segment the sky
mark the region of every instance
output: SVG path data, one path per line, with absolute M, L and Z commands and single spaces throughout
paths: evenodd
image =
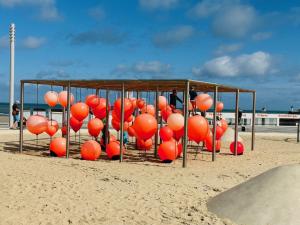
M 19 80 L 24 79 L 140 79 L 162 78 L 166 79 L 185 78 L 231 85 L 249 89 L 255 89 L 257 93 L 257 108 L 266 107 L 271 110 L 288 110 L 292 104 L 296 108 L 300 108 L 300 0 L 244 0 L 128 0 L 124 1 L 114 0 L 99 1 L 95 0 L 84 1 L 50 0 L 0 0 L 0 102 L 8 102 L 9 68 L 9 24 L 16 23 L 16 58 L 15 65 L 16 99 L 19 95 Z M 251 107 L 251 95 L 242 94 L 240 106 L 245 109 Z M 233 107 L 234 95 L 224 95 L 225 108 Z

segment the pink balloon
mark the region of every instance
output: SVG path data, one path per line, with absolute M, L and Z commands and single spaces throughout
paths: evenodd
M 46 103 L 47 104 L 51 107 L 57 106 L 56 105 L 58 102 L 58 96 L 57 92 L 52 91 L 48 91 L 44 96 L 44 100 Z
M 61 106 L 62 105 L 63 107 L 67 107 L 67 91 L 62 91 L 59 93 L 58 100 Z M 74 101 L 74 97 L 72 93 L 70 93 L 70 102 L 72 105 Z
M 167 100 L 165 96 L 159 96 L 159 109 L 161 110 L 165 108 L 166 108 L 167 104 Z
M 26 126 L 29 131 L 30 132 L 34 134 L 38 135 L 46 131 L 48 127 L 48 121 L 46 117 L 39 115 L 34 115 L 32 116 L 31 116 L 27 119 Z
M 210 109 L 213 104 L 213 100 L 210 95 L 206 94 L 201 94 L 196 97 L 196 104 L 199 110 L 204 111 L 208 111 L 206 110 Z
M 173 131 L 177 131 L 181 130 L 184 126 L 184 117 L 179 113 L 173 113 L 168 117 L 167 121 L 168 127 L 170 127 Z

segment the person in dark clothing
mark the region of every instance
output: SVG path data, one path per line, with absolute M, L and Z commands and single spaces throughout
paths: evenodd
M 243 112 L 240 108 L 238 111 L 238 123 L 240 126 L 242 117 Z
M 20 112 L 19 105 L 19 101 L 17 101 L 13 104 L 12 109 L 13 123 L 13 127 L 11 128 L 15 129 L 17 128 L 20 121 Z
M 194 88 L 194 87 L 193 85 L 190 89 L 189 93 L 191 105 L 192 105 L 192 114 L 195 115 L 196 111 L 196 101 L 197 93 Z
M 170 94 L 170 100 L 169 98 L 170 105 L 173 111 L 176 109 L 176 105 L 177 101 L 181 102 L 182 104 L 183 102 L 177 95 L 177 91 L 174 89 L 172 92 L 172 94 Z

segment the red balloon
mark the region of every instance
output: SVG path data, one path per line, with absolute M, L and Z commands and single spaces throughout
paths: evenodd
M 237 143 L 237 155 L 242 155 L 244 151 L 244 146 L 239 140 Z M 235 142 L 233 141 L 230 145 L 230 150 L 233 155 L 235 150 L 235 148 L 234 150 L 235 146 Z
M 120 143 L 117 141 L 111 141 L 109 142 L 111 143 L 107 144 L 106 149 L 106 153 L 109 159 L 119 159 L 120 157 Z M 123 147 L 123 154 L 125 153 L 125 149 Z
M 46 117 L 39 115 L 33 115 L 28 118 L 26 122 L 26 126 L 29 131 L 30 132 L 34 134 L 38 135 L 46 131 L 47 131 L 48 125 L 48 121 Z
M 144 106 L 145 105 L 145 101 L 142 99 L 138 99 L 137 101 L 137 105 L 139 109 L 142 109 Z
M 223 130 L 223 132 L 224 134 L 227 129 L 228 127 L 227 121 L 225 119 L 221 119 L 219 122 L 220 126 Z
M 132 104 L 134 109 L 137 107 L 137 99 L 135 98 L 130 98 L 130 100 Z
M 54 126 L 58 131 L 59 127 L 58 122 L 55 120 L 52 120 L 48 121 L 48 126 Z
M 177 147 L 178 149 L 178 153 L 177 158 L 181 157 L 182 152 L 183 148 L 182 143 L 178 143 Z
M 212 132 L 209 132 L 209 136 L 208 134 L 205 140 L 205 145 L 208 151 L 211 152 L 212 152 L 213 146 L 213 136 Z M 215 144 L 216 148 L 216 152 L 220 152 L 221 146 L 221 140 L 216 140 Z
M 222 128 L 220 126 L 216 126 L 216 140 L 220 140 L 224 132 Z M 212 127 L 212 129 L 212 134 L 214 131 Z
M 83 121 L 80 121 L 73 117 L 71 117 L 70 120 L 70 127 L 72 128 L 75 133 L 80 130 L 83 124 Z
M 116 120 L 116 121 L 120 122 L 120 119 L 115 110 L 112 110 L 112 119 Z
M 152 115 L 148 114 L 139 114 L 141 115 L 137 116 L 135 120 L 133 125 L 136 135 L 141 139 L 145 140 L 149 139 L 154 135 L 157 130 L 157 121 Z
M 126 123 L 127 122 L 129 123 L 133 121 L 134 117 L 135 116 L 131 115 L 126 119 Z
M 67 91 L 61 91 L 58 96 L 58 100 L 61 106 L 62 105 L 63 107 L 67 107 Z M 74 101 L 74 97 L 72 93 L 70 93 L 70 104 L 73 104 Z
M 61 157 L 65 156 L 66 154 L 66 139 L 64 138 L 58 137 L 60 138 L 56 138 L 51 141 L 50 146 L 50 151 L 54 153 L 55 153 L 56 156 Z
M 152 105 L 144 105 L 144 106 L 141 110 L 142 113 L 147 113 L 153 115 L 151 116 L 155 116 L 155 107 Z
M 67 135 L 67 128 L 68 127 L 64 126 L 61 128 L 61 131 L 63 136 Z
M 88 95 L 86 98 L 85 103 L 91 108 L 95 108 L 100 102 L 100 101 L 97 95 L 91 94 L 92 95 Z
M 124 120 L 125 120 L 132 115 L 132 114 L 134 110 L 133 106 L 131 102 L 128 98 L 125 98 L 124 101 Z M 117 115 L 117 117 L 121 119 L 121 98 L 120 98 L 116 100 L 114 104 L 114 109 Z
M 106 117 L 106 104 L 107 106 L 106 99 L 104 98 L 98 98 L 99 104 L 95 107 L 92 109 L 92 111 L 96 118 L 103 119 Z M 108 108 L 110 108 L 109 103 L 108 104 Z
M 112 125 L 115 130 L 119 131 L 121 129 L 121 125 L 120 121 L 115 120 L 117 119 L 112 119 Z M 123 129 L 124 131 L 128 131 L 127 130 L 129 126 L 128 122 L 124 122 Z
M 101 151 L 101 147 L 99 143 L 93 140 L 88 140 L 90 141 L 86 141 L 81 147 L 81 158 L 85 160 L 90 160 L 94 161 L 98 159 L 100 157 Z
M 173 113 L 172 110 L 173 109 L 169 106 L 167 106 L 167 107 L 161 110 L 161 115 L 164 121 L 167 122 L 168 117 Z
M 143 150 L 150 150 L 153 144 L 153 143 L 152 139 L 145 140 L 145 141 L 141 139 L 137 139 L 137 145 L 138 149 Z
M 199 144 L 200 141 L 204 141 L 209 131 L 209 127 L 208 122 L 205 118 L 199 115 L 197 115 L 195 116 L 189 117 L 188 122 L 188 137 L 192 140 Z
M 178 141 L 183 137 L 184 133 L 184 127 L 178 131 L 173 131 L 173 138 L 177 141 Z
M 135 134 L 135 131 L 133 127 L 134 126 L 129 126 L 131 127 L 128 127 L 127 131 L 129 136 L 132 137 L 133 137 L 137 134 Z
M 59 128 L 57 121 L 53 120 L 52 121 L 48 121 L 48 126 L 46 132 L 48 135 L 52 137 L 57 132 Z
M 221 101 L 217 102 L 216 109 L 217 112 L 221 112 L 223 110 L 224 106 L 223 102 L 219 102 Z
M 48 91 L 44 96 L 44 100 L 46 103 L 47 104 L 51 107 L 53 107 L 57 105 L 58 101 L 58 96 L 57 92 L 52 91 Z
M 80 121 L 82 121 L 87 117 L 89 113 L 89 109 L 88 105 L 82 102 L 79 102 L 77 103 L 73 105 L 72 105 L 71 109 L 71 113 L 74 118 Z
M 93 118 L 95 119 L 91 119 L 88 123 L 88 131 L 90 135 L 94 137 L 98 137 L 100 133 L 104 126 L 103 122 L 99 119 L 97 118 Z
M 161 128 L 159 132 L 160 138 L 164 141 L 168 141 L 173 137 L 173 133 L 174 134 L 172 129 L 167 126 L 165 126 Z
M 176 159 L 178 155 L 178 151 L 176 142 L 171 141 L 167 141 L 160 144 L 158 151 L 159 158 L 163 161 L 169 160 L 167 161 L 172 161 Z

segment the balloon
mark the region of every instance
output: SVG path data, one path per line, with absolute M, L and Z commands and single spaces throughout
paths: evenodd
M 167 122 L 168 126 L 174 131 L 176 131 L 181 130 L 184 126 L 184 118 L 181 114 L 177 113 L 173 113 L 168 117 Z
M 136 135 L 141 139 L 145 140 L 149 139 L 154 135 L 157 130 L 157 121 L 152 115 L 148 114 L 139 114 L 141 115 L 137 116 L 135 120 L 133 125 Z
M 224 134 L 227 129 L 228 127 L 227 121 L 224 119 L 222 119 L 218 122 L 220 123 L 220 126 L 223 130 L 223 132 Z
M 155 116 L 155 107 L 152 105 L 145 105 L 141 110 L 142 113 L 147 113 L 153 116 Z
M 213 136 L 212 132 L 209 132 L 209 136 L 208 134 L 205 140 L 205 145 L 208 151 L 211 152 L 212 152 L 213 146 Z M 215 145 L 216 152 L 220 152 L 221 146 L 221 140 L 216 140 Z
M 188 122 L 188 137 L 192 140 L 199 144 L 200 141 L 204 141 L 209 131 L 209 127 L 208 122 L 205 118 L 199 115 L 197 115 L 195 116 L 189 117 Z
M 92 108 L 92 111 L 96 118 L 103 119 L 106 117 L 106 104 L 107 106 L 106 99 L 104 98 L 98 98 L 99 103 L 96 107 Z M 110 107 L 109 102 L 108 104 L 108 110 Z
M 61 128 L 61 132 L 63 136 L 67 135 L 67 128 L 68 127 L 64 126 Z
M 129 126 L 131 127 L 128 127 L 127 131 L 129 136 L 132 137 L 133 137 L 137 134 L 135 134 L 135 131 L 133 127 L 134 126 Z
M 178 141 L 183 137 L 184 133 L 184 126 L 183 128 L 177 131 L 173 131 L 173 138 L 177 141 Z
M 181 157 L 182 152 L 183 148 L 182 143 L 178 143 L 177 147 L 178 151 L 177 158 Z
M 220 140 L 224 132 L 222 128 L 220 126 L 216 126 L 216 140 Z M 213 132 L 213 127 L 212 129 L 212 134 Z
M 71 109 L 71 113 L 74 118 L 80 121 L 82 121 L 87 117 L 89 113 L 89 109 L 88 105 L 82 102 L 79 102 L 77 103 L 73 105 L 72 105 Z
M 115 119 L 112 119 L 112 125 L 115 130 L 119 131 L 121 128 L 121 123 Z M 124 125 L 123 130 L 126 131 L 127 131 L 127 130 L 129 126 L 128 122 L 124 122 Z
M 173 131 L 170 127 L 166 126 L 165 126 L 161 128 L 159 132 L 160 138 L 164 141 L 169 141 L 173 136 Z
M 73 117 L 71 117 L 70 120 L 70 127 L 72 128 L 75 133 L 80 130 L 83 124 L 83 121 L 80 121 Z
M 67 91 L 61 91 L 58 96 L 58 101 L 60 104 L 61 105 L 64 107 L 67 107 Z M 74 97 L 72 93 L 70 93 L 70 104 L 73 104 L 74 100 Z
M 219 102 L 221 101 L 217 102 L 216 109 L 217 112 L 221 112 L 223 110 L 224 106 L 223 102 Z
M 44 100 L 46 103 L 47 104 L 51 107 L 57 106 L 56 105 L 58 102 L 58 96 L 57 92 L 52 91 L 48 91 L 44 96 Z
M 52 137 L 58 130 L 59 128 L 57 121 L 53 120 L 52 121 L 48 121 L 48 124 L 46 132 L 48 135 Z
M 151 138 L 147 140 L 145 140 L 145 141 L 141 139 L 137 139 L 137 145 L 138 149 L 143 150 L 150 150 L 153 144 L 153 142 Z
M 160 111 L 161 110 L 165 108 L 166 108 L 167 104 L 167 100 L 165 96 L 159 96 L 159 97 L 158 101 L 159 100 L 158 104 L 159 106 Z
M 207 111 L 212 106 L 213 102 L 213 101 L 210 95 L 206 94 L 201 94 L 196 97 L 196 104 L 199 110 L 203 111 Z
M 48 121 L 46 117 L 39 115 L 34 115 L 32 116 L 31 116 L 27 119 L 26 126 L 29 131 L 30 132 L 34 134 L 38 135 L 46 131 L 48 127 Z
M 242 155 L 244 151 L 244 146 L 239 140 L 237 143 L 237 155 Z M 235 150 L 235 148 L 234 150 L 235 146 L 235 142 L 233 141 L 230 145 L 230 150 L 233 155 Z
M 176 159 L 178 155 L 178 151 L 176 142 L 171 141 L 168 141 L 161 143 L 158 149 L 158 154 L 159 158 L 163 161 L 172 161 Z
M 88 140 L 90 141 L 86 141 L 81 147 L 81 158 L 85 160 L 90 160 L 94 161 L 98 159 L 100 157 L 101 151 L 101 147 L 99 143 L 93 140 Z
M 112 119 L 116 120 L 116 121 L 120 122 L 120 119 L 115 111 L 116 110 L 112 110 Z
M 58 131 L 59 127 L 58 122 L 55 120 L 52 120 L 48 121 L 48 126 L 54 126 Z
M 66 155 L 66 139 L 64 138 L 58 137 L 60 138 L 56 138 L 51 141 L 50 146 L 50 152 L 56 153 L 54 154 L 58 157 L 61 157 Z
M 108 144 L 107 144 L 106 148 L 106 152 L 109 159 L 111 159 L 116 160 L 120 158 L 120 143 L 117 141 L 112 141 Z M 123 149 L 123 155 L 125 152 L 124 147 Z
M 125 98 L 124 101 L 124 118 L 125 120 L 132 114 L 134 110 L 133 106 L 131 102 L 128 98 Z M 119 119 L 121 119 L 121 98 L 120 98 L 116 100 L 114 104 L 114 109 Z
M 165 106 L 167 107 L 161 110 L 161 115 L 164 121 L 167 122 L 168 117 L 173 113 L 172 108 L 168 105 L 169 106 Z
M 88 131 L 90 135 L 94 137 L 98 137 L 100 133 L 104 126 L 103 122 L 99 119 L 97 118 L 93 118 L 95 119 L 91 119 L 88 123 Z
M 133 121 L 134 117 L 135 116 L 131 115 L 127 118 L 126 122 L 128 122 L 129 123 Z
M 137 101 L 137 105 L 139 109 L 142 109 L 144 106 L 145 105 L 145 101 L 142 99 L 138 99 Z
M 137 102 L 136 98 L 130 98 L 130 100 L 132 104 L 134 109 L 137 107 Z
M 91 94 L 92 95 L 88 95 L 86 98 L 85 102 L 90 108 L 94 108 L 98 105 L 100 101 L 97 95 Z

